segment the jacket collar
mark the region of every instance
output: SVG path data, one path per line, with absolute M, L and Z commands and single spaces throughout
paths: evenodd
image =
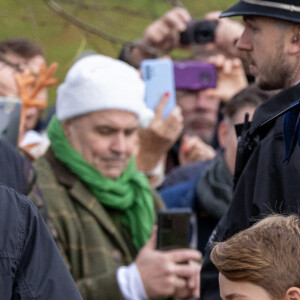
M 105 230 L 109 232 L 111 236 L 119 246 L 122 250 L 126 257 L 131 257 L 125 242 L 103 206 L 88 190 L 83 184 L 65 165 L 54 156 L 54 152 L 50 146 L 46 154 L 46 158 L 52 166 L 55 176 L 59 183 L 67 188 L 69 194 L 87 210 L 90 214 L 94 216 Z
M 300 84 L 298 84 L 290 88 L 282 91 L 260 106 L 256 111 L 253 117 L 250 128 L 250 135 L 262 124 L 270 120 L 275 116 L 279 114 L 287 108 L 294 102 L 300 98 Z

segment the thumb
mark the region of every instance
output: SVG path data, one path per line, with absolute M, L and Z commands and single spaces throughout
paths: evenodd
M 155 224 L 155 226 L 153 226 L 151 235 L 149 239 L 145 245 L 144 248 L 152 249 L 152 250 L 156 249 L 157 239 L 157 232 L 158 228 Z

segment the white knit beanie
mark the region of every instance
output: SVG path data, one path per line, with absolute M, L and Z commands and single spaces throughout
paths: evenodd
M 56 111 L 57 117 L 60 121 L 95 111 L 114 109 L 112 110 L 122 110 L 132 112 L 138 116 L 140 126 L 147 127 L 154 116 L 153 111 L 146 107 L 144 100 L 144 94 L 145 90 L 144 83 L 140 77 L 138 71 L 124 62 L 102 55 L 91 55 L 82 58 L 75 63 L 68 72 L 64 81 L 58 88 L 57 92 Z

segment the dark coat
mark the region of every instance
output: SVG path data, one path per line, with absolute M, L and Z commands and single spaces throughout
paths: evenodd
M 232 177 L 225 163 L 223 153 L 218 152 L 216 158 L 210 161 L 194 163 L 177 169 L 170 173 L 173 178 L 172 182 L 179 178 L 189 177 L 194 178 L 189 180 L 178 183 L 160 191 L 160 193 L 167 207 L 171 208 L 174 207 L 189 207 L 196 213 L 197 219 L 197 249 L 201 251 L 204 256 L 205 252 L 205 247 L 211 233 L 224 213 L 228 209 L 232 196 Z
M 259 220 L 271 213 L 299 213 L 300 201 L 300 147 L 296 147 L 289 163 L 281 163 L 285 150 L 283 139 L 283 120 L 284 116 L 281 116 L 263 126 L 259 126 L 288 107 L 291 104 L 300 98 L 300 84 L 280 93 L 258 108 L 254 115 L 252 123 L 248 132 L 254 136 L 253 143 L 249 149 L 249 154 L 242 164 L 244 165 L 236 182 L 237 182 L 232 202 L 228 211 L 220 221 L 217 226 L 212 235 L 209 241 L 223 241 L 230 237 L 236 233 L 249 227 Z M 209 259 L 210 249 L 209 243 L 201 274 L 201 299 L 206 300 L 215 300 L 220 299 L 218 281 L 218 272 Z M 238 152 L 237 161 L 241 162 L 242 153 Z
M 40 190 L 36 182 L 36 173 L 30 161 L 27 157 L 25 153 L 21 149 L 17 149 L 4 140 L 0 140 L 0 182 L 22 194 L 30 198 L 35 204 L 38 207 L 39 211 L 47 224 L 55 241 L 57 242 L 57 233 L 51 221 L 48 217 L 47 207 L 46 206 Z
M 42 300 L 51 299 L 55 300 L 62 299 L 82 299 L 76 287 L 74 282 L 65 265 L 57 247 L 50 234 L 45 223 L 32 202 L 22 195 L 4 185 L 0 184 L 0 268 L 1 272 L 0 279 L 0 291 L 1 299 L 44 299 Z

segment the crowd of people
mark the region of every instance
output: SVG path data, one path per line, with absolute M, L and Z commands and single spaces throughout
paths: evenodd
M 229 300 L 233 299 L 300 300 L 300 219 L 299 215 L 300 142 L 300 7 L 296 0 L 242 0 L 223 13 L 211 11 L 204 18 L 206 25 L 203 40 L 184 46 L 181 35 L 192 28 L 194 20 L 184 7 L 175 7 L 150 24 L 136 42 L 125 44 L 117 59 L 97 53 L 85 53 L 78 58 L 57 88 L 55 106 L 44 112 L 47 107 L 47 88 L 58 83 L 55 77 L 56 62 L 47 66 L 43 50 L 33 42 L 24 38 L 15 38 L 0 42 L 0 230 L 0 299 L 122 299 L 126 300 L 173 299 Z M 217 75 L 216 85 L 210 88 L 191 85 L 176 86 L 176 105 L 167 117 L 162 113 L 170 98 L 168 89 L 161 96 L 155 109 L 150 109 L 145 101 L 145 83 L 140 74 L 141 63 L 146 59 L 159 59 L 182 47 L 188 48 L 191 56 L 179 62 L 205 62 L 213 65 Z M 189 246 L 161 250 L 157 248 L 158 233 L 157 216 L 159 211 L 180 211 L 188 208 L 191 212 Z M 243 16 L 243 23 L 230 20 L 230 16 Z

